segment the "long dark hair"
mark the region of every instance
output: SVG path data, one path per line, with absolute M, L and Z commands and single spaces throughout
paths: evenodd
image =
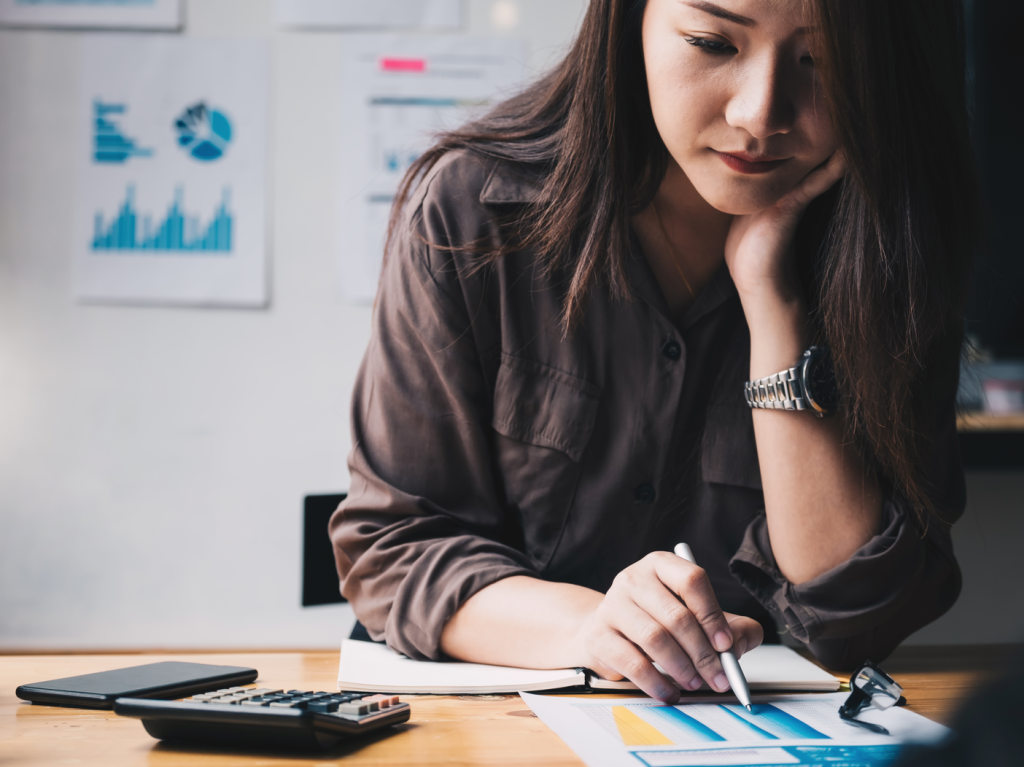
M 971 258 L 979 232 L 978 196 L 965 100 L 961 0 L 807 0 L 817 30 L 814 52 L 831 121 L 850 168 L 847 178 L 808 209 L 797 237 L 797 250 L 816 332 L 832 351 L 850 431 L 882 477 L 921 511 L 935 509 L 922 468 L 929 445 L 936 369 L 957 364 Z M 499 250 L 483 250 L 485 264 L 514 248 L 535 248 L 548 272 L 565 280 L 564 327 L 568 333 L 582 317 L 590 288 L 604 282 L 615 300 L 632 298 L 626 271 L 631 217 L 649 205 L 664 176 L 669 156 L 655 125 L 649 101 L 640 31 L 647 0 L 592 0 L 570 53 L 549 73 L 481 119 L 438 137 L 437 143 L 414 163 L 400 185 L 389 227 L 387 253 L 401 226 L 402 209 L 419 180 L 450 150 L 466 149 L 533 169 L 541 181 L 540 200 L 504 222 L 512 235 Z

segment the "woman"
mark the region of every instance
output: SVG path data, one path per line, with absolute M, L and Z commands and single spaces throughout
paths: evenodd
M 964 484 L 955 442 L 954 407 L 965 287 L 977 219 L 955 1 L 871 3 L 866 0 L 592 0 L 574 47 L 550 74 L 476 123 L 444 136 L 410 171 L 396 203 L 370 343 L 353 395 L 352 491 L 330 526 L 344 593 L 373 637 L 412 657 L 539 667 L 586 666 L 609 678 L 625 677 L 664 702 L 705 682 L 720 692 L 728 687 L 715 651 L 746 652 L 782 628 L 835 668 L 879 658 L 955 602 L 961 584 L 948 529 L 964 510 Z M 813 379 L 785 392 L 760 380 L 794 367 L 813 345 Z M 679 540 L 689 542 L 701 568 L 669 554 Z M 795 409 L 764 409 L 777 398 Z M 832 369 L 839 397 L 828 393 Z

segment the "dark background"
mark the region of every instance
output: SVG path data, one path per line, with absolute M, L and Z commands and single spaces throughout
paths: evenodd
M 1024 234 L 1021 230 L 1024 185 L 1024 0 L 966 0 L 966 28 L 969 83 L 975 145 L 979 160 L 986 215 L 986 238 L 979 255 L 967 313 L 967 331 L 983 350 L 990 351 L 996 359 L 1024 358 Z

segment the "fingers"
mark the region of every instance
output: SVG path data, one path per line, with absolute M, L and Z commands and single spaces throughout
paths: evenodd
M 648 695 L 665 703 L 673 704 L 678 701 L 680 696 L 677 686 L 658 671 L 648 657 L 631 641 L 618 632 L 609 631 L 601 634 L 595 643 L 594 654 L 602 659 L 602 664 L 612 672 L 611 677 L 620 674 L 627 678 Z M 606 671 L 599 671 L 603 677 L 608 678 Z
M 652 618 L 661 633 L 650 631 L 643 648 L 684 689 L 691 691 L 700 688 L 703 679 L 715 690 L 723 691 L 729 687 L 718 654 L 711 645 L 701 624 L 691 610 L 666 588 L 645 590 L 636 595 L 637 605 L 642 612 Z
M 627 677 L 646 693 L 664 702 L 675 702 L 679 697 L 679 689 L 696 690 L 705 682 L 712 689 L 723 693 L 730 688 L 717 652 L 732 648 L 737 657 L 762 643 L 763 630 L 753 619 L 722 613 L 706 573 L 695 565 L 666 552 L 658 552 L 620 573 L 594 615 L 592 628 L 588 630 L 587 649 L 592 668 L 606 678 Z
M 794 189 L 784 200 L 794 212 L 802 212 L 811 201 L 825 192 L 844 176 L 847 170 L 845 158 L 842 151 L 838 150 L 831 155 L 827 161 L 810 172 Z
M 679 598 L 698 623 L 712 648 L 720 652 L 730 649 L 734 639 L 728 622 L 720 607 L 705 571 L 697 566 L 672 554 L 660 554 L 654 559 L 656 572 L 660 581 Z
M 732 649 L 737 658 L 754 649 L 762 643 L 764 634 L 762 626 L 757 621 L 747 617 L 726 613 L 726 617 L 735 636 L 735 640 Z

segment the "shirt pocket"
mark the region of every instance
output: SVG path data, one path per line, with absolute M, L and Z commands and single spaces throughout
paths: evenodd
M 597 420 L 600 388 L 580 378 L 529 360 L 503 355 L 495 385 L 492 427 L 495 433 L 494 450 L 498 489 L 511 523 L 521 534 L 525 552 L 540 571 L 548 564 L 561 537 L 573 503 L 581 472 L 581 461 Z
M 503 355 L 495 386 L 492 426 L 497 432 L 511 439 L 562 452 L 574 462 L 579 462 L 595 425 L 600 391 L 598 387 L 582 379 L 529 360 Z
M 702 475 L 705 482 L 738 486 L 762 491 L 762 483 L 750 408 L 725 405 L 714 405 L 708 408 L 701 448 L 701 463 Z

